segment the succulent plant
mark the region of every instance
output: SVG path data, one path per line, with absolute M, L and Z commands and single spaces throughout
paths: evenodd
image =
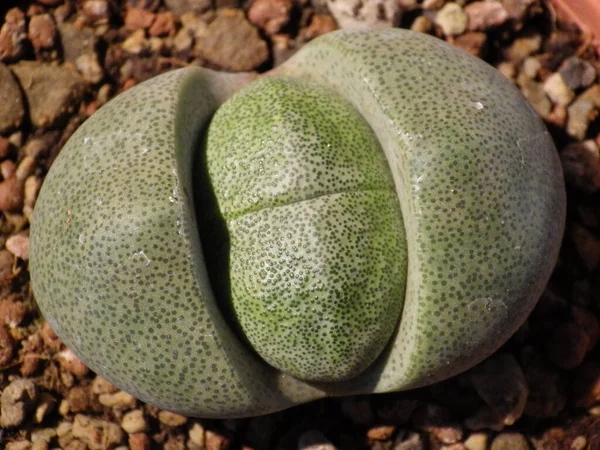
M 521 325 L 539 297 L 555 264 L 564 226 L 565 198 L 562 174 L 553 143 L 543 124 L 515 87 L 485 63 L 430 36 L 394 29 L 364 32 L 335 31 L 310 42 L 283 65 L 258 78 L 189 67 L 163 74 L 122 93 L 94 114 L 72 136 L 48 172 L 36 206 L 31 232 L 31 272 L 33 289 L 43 314 L 64 342 L 94 371 L 144 401 L 184 414 L 203 417 L 236 417 L 263 414 L 329 395 L 388 392 L 427 385 L 464 371 L 495 351 Z

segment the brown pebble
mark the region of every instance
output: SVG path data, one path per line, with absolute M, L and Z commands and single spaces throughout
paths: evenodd
M 468 17 L 468 30 L 473 31 L 484 31 L 501 25 L 505 23 L 509 17 L 508 13 L 501 2 L 483 0 L 485 1 L 476 1 L 465 6 L 464 11 Z
M 558 325 L 547 344 L 546 351 L 548 358 L 558 366 L 564 369 L 573 369 L 581 364 L 590 346 L 590 337 L 577 323 L 569 321 Z
M 396 430 L 396 426 L 386 425 L 381 426 L 377 426 L 372 428 L 367 431 L 367 436 L 369 440 L 380 441 L 390 440 Z
M 50 414 L 54 409 L 56 405 L 56 399 L 50 394 L 46 392 L 42 392 L 38 400 L 34 415 L 34 421 L 37 423 L 42 423 L 48 414 Z
M 29 377 L 35 374 L 38 370 L 40 366 L 40 356 L 35 354 L 26 354 L 23 358 L 21 363 L 20 372 L 23 377 Z
M 593 232 L 578 224 L 575 224 L 570 231 L 569 236 L 573 242 L 581 259 L 586 267 L 591 272 L 600 264 L 600 238 Z
M 167 411 L 159 411 L 158 418 L 160 422 L 168 426 L 176 427 L 186 424 L 188 419 L 185 416 Z
M 4 180 L 10 178 L 15 174 L 16 170 L 16 165 L 12 160 L 8 159 L 6 159 L 0 163 L 0 174 Z
M 107 22 L 110 17 L 110 6 L 108 0 L 85 0 L 83 4 L 82 12 L 91 20 L 98 23 L 103 23 Z
M 5 244 L 7 250 L 17 257 L 25 261 L 29 260 L 30 247 L 29 242 L 29 229 L 24 231 L 10 236 L 7 240 Z
M 0 367 L 1 367 L 7 364 L 11 361 L 14 350 L 14 345 L 13 340 L 10 334 L 7 329 L 4 325 L 0 325 Z
M 417 428 L 432 434 L 437 440 L 444 444 L 452 444 L 461 440 L 463 435 L 462 429 L 458 423 L 450 417 L 449 411 L 445 408 L 434 404 L 426 404 L 417 408 L 413 417 L 413 425 Z
M 22 208 L 24 196 L 23 185 L 15 176 L 0 182 L 0 211 L 6 212 L 7 211 L 15 211 Z
M 523 435 L 519 433 L 509 432 L 504 432 L 496 436 L 492 442 L 490 450 L 529 450 L 529 445 L 526 439 Z
M 9 139 L 3 136 L 0 136 L 0 160 L 2 160 L 8 157 L 11 148 L 11 144 Z
M 150 449 L 151 445 L 151 441 L 149 437 L 146 433 L 137 433 L 129 435 L 129 442 L 130 450 L 146 450 Z
M 35 50 L 45 50 L 54 47 L 57 34 L 54 22 L 49 14 L 34 15 L 30 20 L 28 30 L 28 36 Z
M 0 399 L 0 428 L 5 427 L 7 428 L 21 425 L 34 406 L 38 395 L 37 387 L 30 379 L 18 378 L 10 383 L 2 392 Z
M 597 143 L 593 140 L 587 140 L 582 142 L 574 142 L 566 146 L 560 153 L 560 157 L 567 183 L 572 185 L 588 193 L 592 193 L 600 189 L 600 150 Z
M 126 28 L 133 31 L 140 29 L 147 29 L 151 26 L 155 19 L 156 15 L 150 11 L 140 8 L 128 8 L 125 16 L 124 23 Z
M 0 325 L 7 325 L 12 328 L 20 325 L 28 312 L 28 309 L 24 303 L 17 300 L 17 297 L 9 296 L 0 300 Z M 12 265 L 14 258 L 9 252 L 10 258 L 10 264 Z
M 48 323 L 49 322 L 44 322 L 41 328 L 41 336 L 44 343 L 47 347 L 53 350 L 57 350 L 62 346 L 62 342 L 52 329 Z
M 176 19 L 173 13 L 169 11 L 165 11 L 157 14 L 155 19 L 148 32 L 150 36 L 155 37 L 173 36 L 176 31 Z
M 258 31 L 246 18 L 244 12 L 238 9 L 218 9 L 213 21 L 209 23 L 206 29 L 206 34 L 203 39 L 198 39 L 194 48 L 200 57 L 224 69 L 237 72 L 242 71 L 249 71 L 257 68 L 268 60 L 269 54 L 267 44 L 261 37 Z
M 72 431 L 74 437 L 79 439 L 87 445 L 90 450 L 103 450 L 110 448 L 116 444 L 120 443 L 123 438 L 123 431 L 119 426 L 111 422 L 94 418 L 87 415 L 77 414 L 74 419 Z
M 291 0 L 254 0 L 251 5 L 248 11 L 248 18 L 251 23 L 265 30 L 266 33 L 270 35 L 279 32 L 288 22 L 290 18 L 290 13 L 293 5 Z
M 76 376 L 81 378 L 87 375 L 90 369 L 80 360 L 77 357 L 70 349 L 66 349 L 55 355 L 60 364 L 63 369 Z
M 458 36 L 451 41 L 452 45 L 462 49 L 473 55 L 478 57 L 482 57 L 486 49 L 487 43 L 487 34 L 482 32 L 468 32 L 464 34 L 459 36 Z
M 103 394 L 99 395 L 98 399 L 101 404 L 105 406 L 113 408 L 117 410 L 123 411 L 133 409 L 136 407 L 137 402 L 136 398 L 129 394 L 123 391 L 116 391 L 118 392 L 107 394 Z
M 74 386 L 69 390 L 67 394 L 66 399 L 69 405 L 70 412 L 77 413 L 84 412 L 92 408 L 95 401 L 94 397 L 89 387 L 79 386 Z
M 215 432 L 210 430 L 206 430 L 205 435 L 205 442 L 206 450 L 226 450 L 230 444 L 230 440 L 224 436 Z
M 5 14 L 4 23 L 0 31 L 0 60 L 7 61 L 11 61 L 20 58 L 25 50 L 26 30 L 25 14 L 18 8 L 12 8 Z
M 318 14 L 314 14 L 311 19 L 310 24 L 305 28 L 301 30 L 301 37 L 306 41 L 311 40 L 319 36 L 335 30 L 337 29 L 337 25 L 334 20 L 330 15 Z

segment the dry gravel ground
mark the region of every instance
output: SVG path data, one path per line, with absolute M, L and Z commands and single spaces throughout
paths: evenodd
M 194 449 L 418 449 L 474 450 L 485 449 L 600 449 L 600 360 L 598 352 L 600 299 L 600 122 L 597 117 L 600 106 L 599 62 L 590 37 L 563 23 L 550 7 L 540 0 L 463 1 L 425 0 L 329 0 L 85 0 L 2 0 L 0 11 L 0 301 L 0 446 L 9 450 Z M 43 177 L 63 144 L 80 123 L 114 95 L 160 72 L 193 63 L 233 71 L 266 70 L 283 61 L 308 40 L 334 29 L 361 25 L 406 27 L 436 35 L 488 61 L 519 87 L 546 122 L 560 152 L 568 188 L 568 223 L 560 260 L 548 288 L 528 321 L 498 353 L 468 372 L 446 382 L 412 392 L 341 399 L 327 399 L 268 416 L 241 420 L 195 420 L 147 406 L 93 374 L 62 344 L 38 313 L 30 290 L 28 272 L 29 221 Z

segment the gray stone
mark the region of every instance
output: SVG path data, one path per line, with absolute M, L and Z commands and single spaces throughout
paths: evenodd
M 559 69 L 559 72 L 567 86 L 572 89 L 577 89 L 590 86 L 596 77 L 596 71 L 592 64 L 577 57 L 572 57 L 565 60 Z
M 243 11 L 235 9 L 223 9 L 218 11 L 214 20 L 208 25 L 204 39 L 198 39 L 195 48 L 200 57 L 221 68 L 237 72 L 254 70 L 268 60 L 269 54 L 266 42 L 260 36 L 256 27 L 248 22 Z
M 58 22 L 57 26 L 61 42 L 63 56 L 64 62 L 70 62 L 74 64 L 80 56 L 85 55 L 95 54 L 96 38 L 93 29 L 85 27 L 80 29 L 71 23 L 62 23 Z
M 18 84 L 9 69 L 4 64 L 0 63 L 0 133 L 6 133 L 20 126 L 24 115 L 24 109 L 21 91 Z
M 80 75 L 73 68 L 66 66 L 56 66 L 35 61 L 22 61 L 12 66 L 11 68 L 19 81 L 27 99 L 32 124 L 37 127 L 52 126 L 58 123 L 64 115 L 77 109 L 86 86 Z

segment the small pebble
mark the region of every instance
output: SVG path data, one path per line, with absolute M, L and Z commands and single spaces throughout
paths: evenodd
M 8 442 L 6 445 L 5 449 L 8 450 L 29 450 L 32 448 L 32 444 L 30 441 L 24 440 L 20 440 L 18 441 Z
M 467 27 L 468 22 L 468 18 L 461 6 L 453 1 L 445 4 L 439 12 L 435 15 L 434 21 L 442 30 L 445 35 L 450 36 L 458 35 L 464 33 Z
M 336 23 L 330 15 L 316 14 L 312 16 L 309 26 L 302 30 L 302 38 L 306 41 L 311 40 L 319 36 L 335 30 L 338 28 Z
M 151 37 L 156 37 L 173 36 L 176 31 L 176 19 L 173 13 L 169 11 L 165 11 L 157 14 L 155 19 L 148 32 Z
M 0 325 L 0 368 L 6 365 L 11 361 L 14 351 L 14 343 L 12 338 L 8 330 L 4 325 Z
M 206 450 L 224 450 L 228 448 L 230 443 L 229 439 L 222 435 L 214 432 L 210 430 L 206 430 L 205 435 L 205 442 Z
M 23 423 L 30 411 L 34 408 L 38 395 L 38 390 L 36 386 L 31 380 L 22 378 L 17 378 L 4 388 L 0 397 L 0 427 L 5 428 L 17 427 Z
M 291 0 L 254 0 L 251 5 L 248 11 L 248 18 L 251 23 L 265 30 L 266 33 L 270 35 L 277 33 L 288 23 L 293 5 Z
M 597 235 L 586 228 L 576 223 L 570 231 L 570 236 L 576 248 L 578 253 L 586 268 L 591 272 L 600 264 L 600 239 Z M 568 333 L 573 335 L 573 339 L 578 340 L 575 335 L 588 336 L 578 325 L 574 324 L 568 329 L 572 330 Z M 580 355 L 577 356 L 576 360 L 579 360 Z M 583 351 L 580 347 L 579 352 Z M 575 341 L 570 343 L 574 345 Z M 569 355 L 563 355 L 566 357 Z
M 464 442 L 465 447 L 469 450 L 487 450 L 489 437 L 488 434 L 481 432 L 477 432 L 469 435 L 467 439 Z
M 129 435 L 129 442 L 130 450 L 149 450 L 151 447 L 151 441 L 149 437 L 146 433 L 137 433 Z
M 16 165 L 12 160 L 8 159 L 3 161 L 0 164 L 0 174 L 4 180 L 13 177 L 14 174 L 16 170 Z
M 25 45 L 27 37 L 26 32 L 26 23 L 24 13 L 18 8 L 12 8 L 7 11 L 4 19 L 4 23 L 0 31 L 0 61 L 13 61 L 21 57 L 25 50 Z
M 127 410 L 136 408 L 137 400 L 133 396 L 123 391 L 119 391 L 111 394 L 103 394 L 99 395 L 98 399 L 101 404 L 108 407 L 114 408 L 118 410 Z
M 84 80 L 93 84 L 101 82 L 104 77 L 104 71 L 98 59 L 98 55 L 95 53 L 87 53 L 79 56 L 75 62 L 75 66 L 79 72 L 82 76 Z
M 80 378 L 85 376 L 89 373 L 89 369 L 70 349 L 66 349 L 55 355 L 58 361 L 63 369 Z
M 102 377 L 97 375 L 92 382 L 92 386 L 91 388 L 93 393 L 97 395 L 104 394 L 111 394 L 117 392 L 118 388 Z
M 190 450 L 202 450 L 205 446 L 205 439 L 204 435 L 205 431 L 201 424 L 195 422 L 190 428 L 188 433 L 189 439 L 187 444 Z
M 108 0 L 86 0 L 83 4 L 82 10 L 86 17 L 90 20 L 97 24 L 103 23 L 107 23 L 109 19 L 111 14 L 110 7 Z
M 167 411 L 160 411 L 158 415 L 159 421 L 168 426 L 176 427 L 186 424 L 188 419 L 185 416 Z
M 523 435 L 519 433 L 509 432 L 504 432 L 496 436 L 491 443 L 490 450 L 529 450 L 529 445 L 526 439 Z
M 6 249 L 14 255 L 19 258 L 25 261 L 29 261 L 29 229 L 20 233 L 10 236 L 7 240 L 5 244 Z
M 399 433 L 395 439 L 393 446 L 393 450 L 424 450 L 428 448 L 419 433 L 412 432 L 407 435 L 404 433 Z
M 567 132 L 572 136 L 580 140 L 584 139 L 591 121 L 596 117 L 600 103 L 600 85 L 596 84 L 589 88 L 576 98 L 568 108 L 568 115 Z
M 531 56 L 524 59 L 522 66 L 522 70 L 525 75 L 526 76 L 531 79 L 536 79 L 542 67 L 541 63 L 537 57 Z
M 476 1 L 465 6 L 464 11 L 468 18 L 468 29 L 472 31 L 484 31 L 490 28 L 498 27 L 506 22 L 509 16 L 502 3 L 495 1 L 486 0 L 482 1 Z
M 123 49 L 132 54 L 139 54 L 143 52 L 148 46 L 145 36 L 145 31 L 142 29 L 138 29 L 132 33 L 129 37 L 125 39 L 121 45 Z
M 148 426 L 147 422 L 141 409 L 137 409 L 129 412 L 124 415 L 121 423 L 121 427 L 128 433 L 131 434 L 139 433 L 147 430 Z
M 28 37 L 34 49 L 37 51 L 50 49 L 55 45 L 57 34 L 56 28 L 54 22 L 49 14 L 40 14 L 32 17 L 29 22 L 28 33 Z
M 128 8 L 125 15 L 124 24 L 127 29 L 134 31 L 140 29 L 146 29 L 150 27 L 154 21 L 156 16 L 152 12 L 142 8 Z
M 411 25 L 410 29 L 414 31 L 424 33 L 428 33 L 432 30 L 433 24 L 429 18 L 422 15 L 415 18 L 415 19 Z
M 452 42 L 453 45 L 464 50 L 473 55 L 478 57 L 482 57 L 486 48 L 487 44 L 488 37 L 486 33 L 480 32 L 467 32 L 467 33 L 457 36 Z
M 95 399 L 90 390 L 88 386 L 73 386 L 68 392 L 65 398 L 68 403 L 69 408 L 69 412 L 74 413 L 78 413 L 85 412 L 91 409 L 98 409 L 94 407 Z
M 562 106 L 567 106 L 575 97 L 575 92 L 565 84 L 560 73 L 557 72 L 550 75 L 544 82 L 544 91 L 553 102 Z
M 298 450 L 336 450 L 336 448 L 320 431 L 314 430 L 308 430 L 303 433 L 299 438 L 298 443 Z
M 56 400 L 51 394 L 46 392 L 42 392 L 37 403 L 34 415 L 34 421 L 37 423 L 43 423 L 45 418 L 53 411 L 56 405 Z
M 511 45 L 504 49 L 504 57 L 513 62 L 521 62 L 526 58 L 537 52 L 541 49 L 542 41 L 542 36 L 539 34 L 533 34 L 520 37 L 514 40 L 514 41 Z
M 488 417 L 495 416 L 494 420 L 498 420 L 503 426 L 513 425 L 522 415 L 527 401 L 528 393 L 528 387 L 522 369 L 513 355 L 497 353 L 467 373 L 468 376 L 480 397 L 488 404 Z M 482 426 L 476 426 L 472 419 L 467 419 L 466 424 L 470 429 L 478 429 Z
M 367 436 L 369 440 L 378 441 L 383 441 L 391 439 L 396 429 L 396 426 L 386 425 L 382 425 L 384 426 L 379 426 L 371 428 L 367 431 Z
M 25 156 L 21 161 L 17 167 L 15 174 L 17 181 L 24 182 L 26 178 L 30 176 L 35 169 L 37 163 L 33 157 L 29 156 Z
M 52 439 L 57 435 L 55 428 L 44 428 L 42 429 L 36 429 L 32 430 L 30 438 L 33 443 L 41 441 L 48 443 L 50 443 Z
M 399 5 L 396 0 L 373 0 L 366 2 L 359 0 L 337 0 L 333 1 L 328 1 L 327 5 L 331 14 L 335 19 L 340 28 L 345 29 L 370 29 L 385 28 L 398 25 L 400 17 Z
M 559 68 L 559 72 L 561 75 L 564 82 L 569 88 L 574 90 L 587 87 L 593 83 L 596 77 L 596 71 L 593 65 L 586 61 L 577 57 L 570 57 L 563 62 Z
M 98 419 L 81 414 L 77 414 L 74 419 L 72 430 L 73 437 L 80 440 L 88 446 L 90 450 L 104 450 L 121 442 L 123 438 L 123 432 L 120 427 L 113 423 L 108 421 Z
M 546 94 L 542 84 L 532 80 L 525 80 L 525 81 L 522 87 L 522 92 L 530 103 L 533 108 L 537 111 L 540 116 L 545 117 L 551 112 L 552 104 Z
M 6 212 L 19 210 L 22 208 L 24 197 L 23 183 L 16 179 L 16 177 L 11 177 L 0 182 L 0 211 Z

